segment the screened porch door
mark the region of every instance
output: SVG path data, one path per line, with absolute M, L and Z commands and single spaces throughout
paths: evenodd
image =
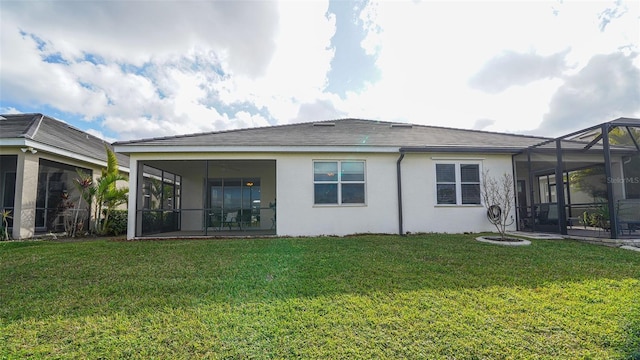
M 227 178 L 209 179 L 207 195 L 208 195 L 207 205 L 208 209 L 208 227 L 212 230 L 248 230 L 255 227 L 259 228 L 260 222 L 261 195 L 260 178 L 251 177 L 249 178 Z

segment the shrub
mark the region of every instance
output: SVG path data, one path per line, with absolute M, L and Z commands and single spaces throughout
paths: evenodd
M 125 234 L 127 230 L 128 213 L 127 210 L 112 210 L 110 215 L 107 233 L 113 235 L 118 235 Z

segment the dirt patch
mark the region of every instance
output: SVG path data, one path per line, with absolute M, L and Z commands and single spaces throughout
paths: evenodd
M 530 241 L 514 237 L 510 237 L 502 238 L 498 236 L 482 236 L 476 238 L 477 241 L 494 244 L 498 245 L 513 246 L 524 246 L 532 244 Z

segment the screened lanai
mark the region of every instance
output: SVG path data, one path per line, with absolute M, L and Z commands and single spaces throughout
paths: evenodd
M 518 226 L 520 231 L 551 232 L 575 236 L 616 238 L 640 238 L 640 119 L 622 118 L 569 134 L 528 148 L 514 156 Z
M 147 160 L 138 162 L 136 182 L 136 236 L 143 237 L 176 236 L 206 236 L 263 235 L 275 234 L 276 224 L 276 206 L 275 161 L 269 160 Z

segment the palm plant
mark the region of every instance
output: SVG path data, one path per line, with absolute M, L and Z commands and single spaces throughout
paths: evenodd
M 117 207 L 127 202 L 128 188 L 118 188 L 116 185 L 117 181 L 127 181 L 126 177 L 119 173 L 117 159 L 114 152 L 105 146 L 107 154 L 107 168 L 102 170 L 102 175 L 98 180 L 94 190 L 95 202 L 94 206 L 96 219 L 95 224 L 95 230 L 97 234 L 103 235 L 107 233 L 109 224 L 109 218 L 112 211 Z
M 94 208 L 94 213 L 96 216 L 96 220 L 94 226 L 96 233 L 102 235 L 108 231 L 109 219 L 111 212 L 117 207 L 127 202 L 128 188 L 116 188 L 115 186 L 117 181 L 128 179 L 119 173 L 112 173 L 101 177 L 98 179 L 97 184 L 94 188 L 95 199 Z
M 87 194 L 89 193 L 91 188 L 93 184 L 93 180 L 91 176 L 87 174 L 80 170 L 77 170 L 78 178 L 75 179 L 76 186 L 80 191 L 81 193 L 77 203 L 73 224 L 72 230 L 71 237 L 75 237 L 78 227 L 78 219 L 80 208 L 81 203 L 83 199 L 89 204 L 91 203 L 91 195 L 87 199 Z
M 128 188 L 117 188 L 117 181 L 125 181 L 128 179 L 119 172 L 118 167 L 117 159 L 114 152 L 105 146 L 107 157 L 107 168 L 102 170 L 102 176 L 95 182 L 87 175 L 83 174 L 79 174 L 79 178 L 75 180 L 77 184 L 81 189 L 81 195 L 88 204 L 92 204 L 93 209 L 92 212 L 95 218 L 93 229 L 96 234 L 103 235 L 107 233 L 109 228 L 109 220 L 111 212 L 119 206 L 127 202 L 128 196 Z

